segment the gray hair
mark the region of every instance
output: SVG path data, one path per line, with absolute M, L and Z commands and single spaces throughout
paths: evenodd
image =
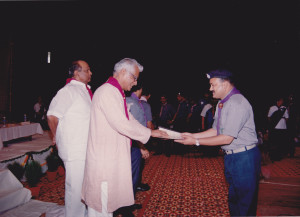
M 135 59 L 127 58 L 125 58 L 119 61 L 119 62 L 115 64 L 113 74 L 115 74 L 119 72 L 120 70 L 124 69 L 130 72 L 133 72 L 136 65 L 138 68 L 140 73 L 141 72 L 143 71 L 143 66 L 138 63 Z

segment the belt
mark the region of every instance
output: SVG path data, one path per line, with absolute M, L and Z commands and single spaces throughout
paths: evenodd
M 256 147 L 256 144 L 252 144 L 254 145 L 247 146 L 233 150 L 223 150 L 224 153 L 228 155 L 229 154 L 233 154 L 242 152 L 247 151 Z

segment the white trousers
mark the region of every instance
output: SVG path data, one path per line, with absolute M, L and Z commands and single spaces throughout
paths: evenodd
M 66 171 L 65 186 L 65 217 L 85 217 L 87 213 L 86 205 L 82 202 L 81 197 L 82 188 L 84 172 L 85 165 L 85 161 L 83 160 L 81 161 L 72 161 L 64 162 L 65 167 Z
M 102 207 L 102 211 L 101 213 L 89 207 L 88 208 L 88 217 L 113 217 L 113 213 L 109 213 L 107 210 L 108 192 L 108 187 L 107 182 L 102 182 L 101 185 L 101 197 Z

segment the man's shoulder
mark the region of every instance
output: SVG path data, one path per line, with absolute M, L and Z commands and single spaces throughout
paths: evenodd
M 59 91 L 74 91 L 79 90 L 83 88 L 84 88 L 86 87 L 82 85 L 78 82 L 74 83 L 76 82 L 71 82 L 62 87 Z
M 270 105 L 270 109 L 277 110 L 278 110 L 278 107 L 276 105 L 272 105 L 271 107 Z
M 129 96 L 128 99 L 126 96 L 126 102 L 128 106 L 132 109 L 134 108 L 138 108 L 139 107 L 138 102 L 137 100 L 132 97 Z
M 204 105 L 203 110 L 205 109 L 209 110 L 208 109 L 212 108 L 212 105 L 209 103 L 208 103 Z
M 137 100 L 130 96 L 127 96 L 126 99 L 127 102 L 136 102 Z
M 149 106 L 150 108 L 150 104 L 146 101 L 141 100 L 141 103 L 146 106 Z
M 99 93 L 97 94 L 101 93 L 105 93 L 105 94 L 110 92 L 111 93 L 116 93 L 120 91 L 115 87 L 114 86 L 109 84 L 110 83 L 104 83 L 98 87 L 95 91 L 94 94 Z
M 237 103 L 237 104 L 246 102 L 247 104 L 248 100 L 241 94 L 235 94 L 231 96 L 229 100 L 233 103 Z

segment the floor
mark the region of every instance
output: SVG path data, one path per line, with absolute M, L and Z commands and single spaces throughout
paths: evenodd
M 274 162 L 262 167 L 262 170 L 266 170 L 265 173 L 265 178 L 260 181 L 259 192 L 259 199 L 257 212 L 259 216 L 300 216 L 300 147 L 296 147 L 296 156 L 293 158 L 289 158 L 287 157 L 278 162 Z
M 290 158 L 286 157 L 279 161 L 265 163 L 262 167 L 262 173 L 265 177 L 261 179 L 259 189 L 259 199 L 257 211 L 257 216 L 300 216 L 300 146 L 296 146 L 296 154 L 294 158 Z

